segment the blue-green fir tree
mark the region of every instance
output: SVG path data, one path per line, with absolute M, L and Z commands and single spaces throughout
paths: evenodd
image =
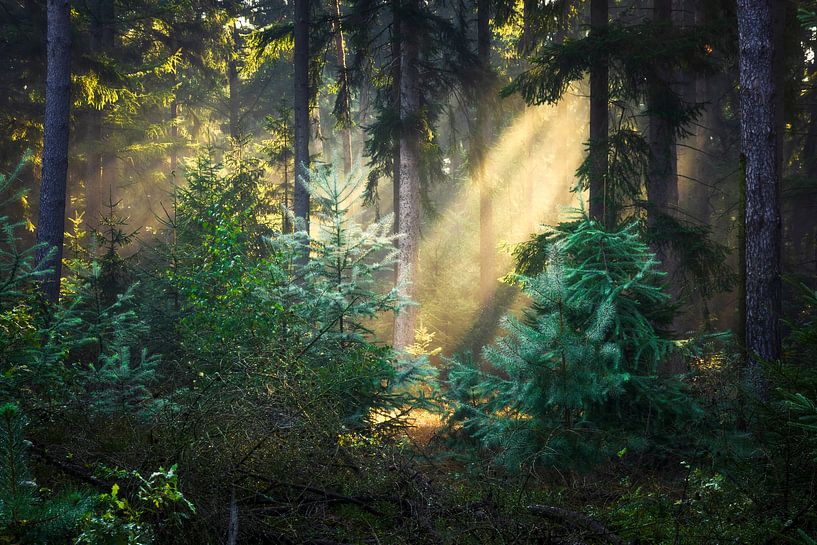
M 669 435 L 698 416 L 677 379 L 658 377 L 658 364 L 675 350 L 675 344 L 661 335 L 660 326 L 672 313 L 655 257 L 638 235 L 638 225 L 633 223 L 616 232 L 606 231 L 599 224 L 584 217 L 547 232 L 547 257 L 542 273 L 531 277 L 521 275 L 514 277 L 532 301 L 522 320 L 508 315 L 501 322 L 506 333 L 482 352 L 488 368 L 454 360 L 448 376 L 455 407 L 449 425 L 496 454 L 496 462 L 513 469 L 539 464 L 582 469 L 608 456 L 656 444 L 658 430 Z

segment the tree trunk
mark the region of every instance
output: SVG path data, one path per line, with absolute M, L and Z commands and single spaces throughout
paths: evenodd
M 523 0 L 523 23 L 522 34 L 520 42 L 519 52 L 525 55 L 531 52 L 533 48 L 534 38 L 533 28 L 534 8 L 537 0 Z
M 420 198 L 420 148 L 419 144 L 420 88 L 418 65 L 420 46 L 419 41 L 420 37 L 417 29 L 409 29 L 402 42 L 400 90 L 400 149 L 399 226 L 397 277 L 399 295 L 403 298 L 414 300 L 416 296 L 417 271 L 419 242 Z M 399 350 L 411 345 L 414 341 L 417 312 L 417 306 L 407 306 L 401 310 L 395 320 L 394 335 L 394 348 Z M 415 15 L 419 8 L 419 0 L 406 0 L 404 4 Z
M 105 116 L 104 108 L 93 108 L 89 113 L 88 137 L 90 146 L 86 164 L 85 187 L 86 192 L 85 223 L 92 228 L 97 227 L 104 197 L 114 180 L 115 158 L 110 151 L 104 149 L 105 130 L 104 126 Z M 111 56 L 114 50 L 115 34 L 115 19 L 114 2 L 109 0 L 97 0 L 94 4 L 93 11 L 91 15 L 90 44 L 92 52 L 97 56 L 106 55 Z
M 85 224 L 91 227 L 95 227 L 100 213 L 102 192 L 103 160 L 101 151 L 102 139 L 102 124 L 103 112 L 93 107 L 88 113 L 87 139 L 89 148 L 85 164 Z
M 745 159 L 746 189 L 745 236 L 746 319 L 745 333 L 748 358 L 745 378 L 747 386 L 763 399 L 768 395 L 768 386 L 762 374 L 762 361 L 776 361 L 781 355 L 781 271 L 780 267 L 781 245 L 780 185 L 782 168 L 780 122 L 781 116 L 779 99 L 781 91 L 775 77 L 775 0 L 738 0 L 738 10 L 741 125 L 741 147 Z
M 170 120 L 171 124 L 170 129 L 171 144 L 170 151 L 170 165 L 171 175 L 175 177 L 178 164 L 178 150 L 177 146 L 178 134 L 178 103 L 175 97 L 174 98 L 170 105 Z
M 608 227 L 614 226 L 616 220 L 608 209 L 612 196 L 607 185 L 608 155 L 607 145 L 609 129 L 609 83 L 608 64 L 606 59 L 600 59 L 591 66 L 590 73 L 590 165 L 589 176 L 589 214 L 591 218 Z M 605 30 L 608 24 L 608 0 L 591 0 L 591 33 L 596 34 Z
M 335 0 L 334 4 L 336 21 L 335 26 L 335 41 L 340 71 L 340 83 L 343 101 L 344 115 L 343 125 L 341 131 L 343 154 L 343 163 L 344 173 L 347 177 L 351 172 L 352 168 L 352 146 L 351 123 L 351 112 L 350 89 L 348 80 L 346 50 L 343 29 L 342 30 L 340 0 Z
M 392 24 L 391 48 L 392 64 L 392 106 L 394 111 L 399 114 L 401 107 L 401 55 L 400 8 L 400 0 L 392 0 Z M 393 134 L 392 170 L 393 186 L 393 202 L 394 234 L 399 233 L 400 211 L 400 142 L 400 134 Z
M 303 224 L 297 227 L 309 232 L 310 197 L 306 186 L 308 182 L 310 121 L 309 110 L 310 93 L 309 78 L 309 29 L 310 5 L 309 0 L 295 0 L 294 51 L 294 145 L 295 167 L 294 211 L 296 218 Z
M 495 253 L 495 236 L 493 226 L 493 209 L 492 188 L 487 172 L 487 150 L 492 136 L 491 123 L 490 49 L 491 45 L 490 14 L 490 0 L 477 0 L 477 54 L 484 76 L 477 102 L 474 148 L 471 154 L 471 170 L 477 179 L 479 190 L 480 265 L 480 278 L 479 295 L 483 305 L 487 303 L 495 292 L 497 280 Z
M 665 112 L 668 104 L 673 98 L 671 75 L 666 68 L 659 68 L 656 72 L 656 79 L 649 83 L 648 107 L 650 112 L 649 123 L 649 160 L 647 180 L 647 225 L 654 232 L 661 231 L 662 219 L 673 218 L 677 215 L 678 200 L 677 157 L 675 138 L 675 128 Z M 676 254 L 668 243 L 657 243 L 652 248 L 667 275 L 668 290 L 676 302 L 680 294 L 677 276 L 678 264 Z M 671 25 L 672 0 L 653 0 L 653 21 L 658 24 Z M 672 328 L 677 328 L 677 322 Z
M 58 302 L 60 285 L 64 230 L 68 160 L 70 101 L 70 53 L 71 45 L 70 0 L 47 0 L 47 69 L 41 190 L 37 231 L 37 240 L 42 245 L 37 251 L 38 268 L 50 270 L 43 278 L 42 289 L 45 299 L 53 303 Z
M 240 102 L 239 89 L 239 81 L 237 60 L 239 53 L 239 33 L 235 22 L 233 22 L 231 35 L 232 37 L 232 49 L 229 54 L 228 65 L 229 107 L 229 125 L 230 137 L 235 140 L 239 138 L 240 134 L 240 115 L 239 106 Z

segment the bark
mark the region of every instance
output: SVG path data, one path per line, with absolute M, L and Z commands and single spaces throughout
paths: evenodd
M 495 292 L 497 280 L 495 253 L 495 236 L 493 226 L 493 209 L 492 188 L 487 172 L 487 150 L 492 136 L 491 123 L 490 49 L 491 45 L 490 16 L 490 0 L 477 0 L 477 55 L 485 77 L 477 101 L 476 121 L 474 147 L 471 154 L 472 170 L 477 179 L 479 190 L 480 265 L 480 279 L 479 294 L 484 305 Z
M 589 76 L 590 82 L 590 158 L 589 181 L 589 216 L 607 226 L 613 226 L 616 220 L 608 210 L 608 202 L 612 199 L 607 186 L 608 154 L 607 144 L 609 129 L 609 72 L 607 59 L 599 59 L 591 67 Z M 608 0 L 591 0 L 591 34 L 597 34 L 605 30 L 608 24 L 609 7 Z
M 341 19 L 341 13 L 340 0 L 335 0 L 334 4 L 336 21 L 335 24 L 335 41 L 340 71 L 340 82 L 343 101 L 344 115 L 345 117 L 341 131 L 342 144 L 343 150 L 343 163 L 344 173 L 347 177 L 351 172 L 352 168 L 352 155 L 351 116 L 350 89 L 349 85 L 345 42 Z
M 781 355 L 781 231 L 780 194 L 782 163 L 781 150 L 781 90 L 775 77 L 775 0 L 738 0 L 741 130 L 741 147 L 745 162 L 746 192 L 745 219 L 745 308 L 745 335 L 748 358 L 745 378 L 747 386 L 762 398 L 768 396 L 768 386 L 762 374 L 762 361 L 775 361 Z
M 47 63 L 43 153 L 42 160 L 42 179 L 37 230 L 37 240 L 42 245 L 37 251 L 37 264 L 42 269 L 49 269 L 42 282 L 43 297 L 50 302 L 57 302 L 59 294 L 64 231 L 68 158 L 70 102 L 70 51 L 71 47 L 70 0 L 47 0 Z
M 392 60 L 392 106 L 395 112 L 400 112 L 401 89 L 400 85 L 401 75 L 401 46 L 400 17 L 399 13 L 400 7 L 400 0 L 392 0 L 392 12 L 393 16 L 392 25 L 391 50 Z M 392 176 L 393 180 L 393 200 L 394 234 L 399 233 L 400 211 L 400 197 L 400 134 L 394 134 L 393 141 Z
M 417 29 L 409 29 L 402 41 L 400 90 L 400 127 L 399 229 L 398 250 L 397 279 L 398 294 L 403 298 L 416 300 L 416 292 L 419 239 L 420 201 L 420 154 L 419 137 L 420 95 L 418 66 L 420 45 L 420 37 Z M 394 336 L 394 346 L 398 351 L 414 343 L 417 307 L 412 305 L 403 308 L 395 319 Z M 419 11 L 419 0 L 405 0 L 404 5 L 413 12 Z
M 310 196 L 305 185 L 308 181 L 310 117 L 309 112 L 310 93 L 309 78 L 309 21 L 310 5 L 309 0 L 295 0 L 294 51 L 294 145 L 295 167 L 294 211 L 296 218 L 303 222 L 303 228 L 309 233 Z

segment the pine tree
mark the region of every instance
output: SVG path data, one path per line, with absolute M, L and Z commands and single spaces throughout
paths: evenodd
M 70 102 L 70 61 L 71 41 L 70 0 L 47 0 L 48 21 L 47 42 L 48 53 L 46 93 L 46 109 L 44 123 L 43 163 L 37 238 L 42 245 L 37 252 L 37 261 L 41 268 L 50 270 L 43 280 L 42 287 L 44 298 L 55 304 L 59 298 L 67 185 Z

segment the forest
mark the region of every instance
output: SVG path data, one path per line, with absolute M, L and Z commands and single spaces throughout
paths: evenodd
M 0 545 L 478 545 L 727 545 L 817 545 L 817 0 L 0 0 L 0 307 Z

